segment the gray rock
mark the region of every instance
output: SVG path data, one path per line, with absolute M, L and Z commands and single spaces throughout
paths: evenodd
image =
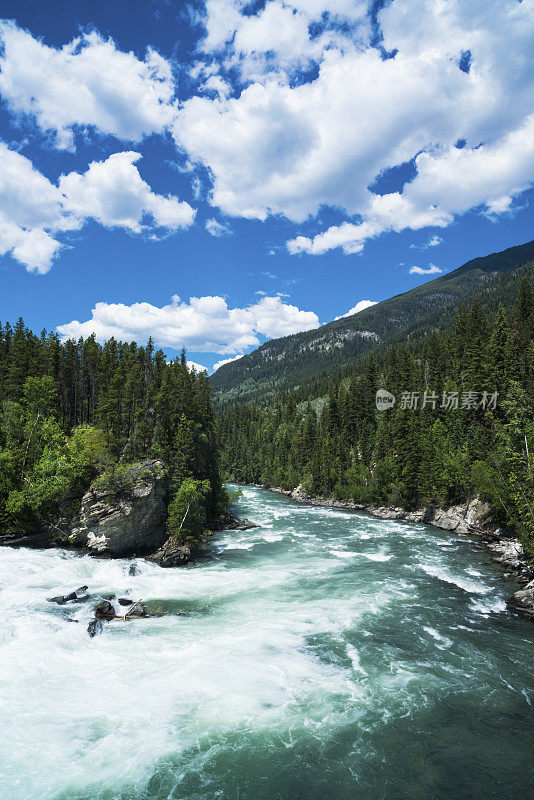
M 83 599 L 88 599 L 88 595 L 85 594 L 89 586 L 84 585 L 66 595 L 62 595 L 53 597 L 48 599 L 49 602 L 53 602 L 62 605 L 70 601 L 82 600 Z
M 103 629 L 103 624 L 101 620 L 95 618 L 89 622 L 87 630 L 88 633 L 91 638 L 94 638 L 96 635 L 101 633 Z
M 94 610 L 95 618 L 100 619 L 108 619 L 115 616 L 115 611 L 113 606 L 108 600 L 104 600 L 97 604 Z
M 241 519 L 231 514 L 225 514 L 212 524 L 210 526 L 213 531 L 228 530 L 246 530 L 259 527 L 257 524 L 246 518 Z
M 83 496 L 81 509 L 71 524 L 69 539 L 72 545 L 85 548 L 96 554 L 119 557 L 137 553 L 153 552 L 162 545 L 165 540 L 166 501 L 167 487 L 163 462 L 155 459 L 139 465 L 132 487 L 124 493 L 114 494 L 107 492 L 90 491 Z
M 177 543 L 174 537 L 170 536 L 160 549 L 146 558 L 162 567 L 170 567 L 183 566 L 190 562 L 195 554 L 189 546 Z

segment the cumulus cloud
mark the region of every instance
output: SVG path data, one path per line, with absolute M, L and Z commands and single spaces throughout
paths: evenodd
M 220 222 L 213 218 L 209 218 L 205 224 L 205 228 L 211 236 L 218 238 L 226 236 L 231 235 L 233 231 L 230 226 Z
M 478 207 L 489 216 L 510 211 L 514 200 L 534 181 L 534 114 L 530 114 L 517 130 L 512 131 L 495 143 L 471 149 L 452 147 L 430 153 L 421 153 L 415 160 L 418 174 L 402 191 L 383 195 L 369 193 L 361 215 L 362 221 L 357 223 L 347 222 L 330 228 L 312 238 L 299 236 L 287 243 L 289 252 L 319 254 L 340 246 L 347 253 L 361 252 L 366 241 L 386 232 L 399 232 L 408 228 L 415 230 L 430 226 L 447 227 L 456 216 Z
M 207 0 L 198 20 L 205 28 L 187 76 L 197 87 L 179 104 L 170 63 L 149 47 L 144 57 L 120 51 L 112 40 L 92 31 L 61 47 L 50 47 L 10 22 L 0 23 L 0 92 L 12 113 L 31 116 L 59 147 L 73 148 L 75 131 L 88 129 L 137 142 L 152 133 L 173 135 L 184 171 L 191 170 L 193 191 L 206 190 L 209 203 L 227 216 L 262 220 L 279 215 L 298 225 L 328 208 L 335 209 L 342 223 L 303 236 L 298 229 L 286 245 L 289 253 L 321 254 L 338 247 L 346 254 L 359 254 L 369 240 L 390 232 L 447 227 L 456 217 L 474 209 L 492 219 L 513 211 L 517 198 L 534 183 L 534 84 L 531 77 L 534 46 L 533 0 L 446 0 L 406 0 L 382 4 L 376 18 L 380 36 L 372 31 L 368 3 L 361 0 L 271 0 L 251 6 L 246 0 Z M 191 224 L 193 210 L 175 198 L 153 194 L 136 172 L 134 158 L 122 153 L 120 159 L 81 175 L 64 176 L 59 224 L 17 225 L 4 205 L 0 222 L 0 245 L 32 268 L 45 272 L 62 243 L 55 235 L 76 220 L 91 218 L 135 232 L 145 227 L 147 220 L 171 230 Z M 414 164 L 415 177 L 397 191 L 379 194 L 369 188 L 390 170 L 406 163 Z M 127 200 L 117 199 L 114 176 L 128 174 Z M 205 226 L 216 237 L 227 227 L 213 217 Z M 104 179 L 111 181 L 109 197 L 99 189 Z M 441 237 L 434 234 L 425 246 L 437 246 Z
M 240 64 L 243 84 L 229 97 L 192 97 L 183 103 L 173 126 L 174 139 L 193 161 L 209 169 L 213 179 L 210 201 L 228 215 L 260 219 L 279 214 L 299 224 L 327 205 L 346 212 L 346 221 L 313 237 L 295 236 L 289 243 L 289 252 L 322 253 L 339 246 L 348 254 L 361 252 L 367 240 L 386 232 L 448 226 L 455 216 L 479 207 L 490 216 L 508 211 L 515 197 L 534 181 L 529 142 L 533 136 L 524 113 L 534 107 L 534 87 L 530 74 L 534 35 L 532 1 L 491 0 L 483 5 L 472 0 L 412 0 L 386 4 L 378 16 L 384 46 L 390 57 L 371 45 L 365 25 L 348 21 L 349 3 L 267 1 L 256 14 L 236 0 L 213 0 L 207 4 L 205 52 L 220 52 L 223 67 Z M 415 159 L 417 177 L 400 192 L 379 196 L 367 189 L 385 171 Z M 289 71 L 290 49 L 297 59 L 311 58 L 317 69 L 304 78 Z M 301 17 L 318 13 L 328 21 L 308 43 Z M 282 17 L 288 23 L 293 41 L 289 45 L 279 30 Z M 469 53 L 469 70 L 462 55 Z M 454 145 L 463 139 L 463 150 Z
M 59 189 L 65 198 L 64 205 L 68 212 L 83 219 L 90 218 L 107 227 L 121 227 L 137 233 L 142 230 L 145 215 L 151 216 L 153 224 L 171 230 L 189 227 L 194 219 L 195 211 L 189 204 L 171 196 L 166 197 L 152 192 L 149 185 L 143 180 L 134 164 L 141 159 L 141 154 L 136 152 L 120 152 L 112 155 L 102 162 L 93 162 L 84 174 L 73 172 L 60 178 Z
M 262 297 L 257 303 L 241 308 L 229 308 L 225 299 L 219 296 L 192 297 L 188 302 L 183 301 L 175 295 L 170 304 L 160 307 L 144 302 L 129 304 L 98 302 L 92 311 L 91 319 L 84 322 L 74 321 L 61 325 L 57 329 L 63 339 L 86 337 L 94 333 L 99 341 L 104 341 L 112 336 L 120 340 L 144 343 L 151 336 L 158 345 L 177 349 L 185 347 L 196 352 L 212 352 L 232 355 L 260 344 L 259 335 L 269 338 L 284 336 L 318 327 L 319 319 L 314 312 L 305 311 L 283 302 L 280 297 Z
M 260 79 L 269 73 L 275 73 L 278 79 L 283 78 L 288 80 L 295 69 L 302 68 L 320 59 L 326 48 L 354 48 L 355 31 L 358 30 L 358 40 L 369 42 L 371 30 L 367 13 L 367 3 L 360 0 L 275 0 L 269 0 L 255 13 L 250 13 L 250 6 L 243 0 L 207 0 L 203 20 L 206 32 L 200 48 L 204 53 L 217 56 L 226 66 L 238 69 L 245 80 Z
M 409 269 L 410 274 L 425 275 L 440 274 L 442 273 L 442 269 L 433 264 L 429 264 L 427 267 L 413 266 Z
M 163 133 L 173 117 L 174 83 L 170 63 L 149 47 L 143 61 L 131 53 L 120 52 L 111 38 L 106 40 L 95 32 L 84 34 L 61 48 L 49 47 L 13 22 L 0 22 L 0 42 L 2 46 L 0 58 L 0 92 L 11 110 L 17 114 L 31 115 L 44 133 L 52 133 L 57 148 L 73 149 L 74 142 L 73 129 L 92 127 L 101 134 L 111 134 L 124 140 L 137 142 L 151 133 Z
M 365 309 L 377 304 L 378 301 L 360 300 L 355 306 L 350 309 L 345 313 L 334 318 L 337 320 L 357 314 Z
M 224 365 L 232 362 L 238 360 L 243 357 L 244 354 L 239 354 L 232 357 L 225 359 L 223 359 L 219 361 L 214 364 L 213 369 L 214 372 L 222 366 Z
M 0 254 L 9 253 L 30 271 L 46 274 L 62 245 L 61 233 L 78 230 L 91 218 L 107 228 L 119 227 L 136 234 L 157 226 L 170 231 L 191 226 L 196 212 L 191 206 L 175 197 L 155 194 L 141 177 L 135 164 L 141 157 L 140 153 L 127 152 L 117 153 L 100 162 L 92 162 L 85 173 L 72 172 L 60 177 L 56 186 L 35 168 L 29 159 L 0 142 Z
M 197 372 L 208 372 L 208 368 L 204 366 L 193 361 L 188 360 L 186 363 L 189 370 L 194 370 Z

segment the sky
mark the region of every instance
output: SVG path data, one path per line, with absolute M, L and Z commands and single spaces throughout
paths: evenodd
M 308 330 L 437 277 L 470 259 L 534 239 L 534 0 L 252 0 L 150 0 L 2 1 L 0 28 L 0 321 L 14 323 L 20 315 L 33 330 L 56 330 L 63 339 L 92 335 L 145 343 L 150 335 L 171 359 L 185 346 L 190 362 L 210 371 L 272 338 Z

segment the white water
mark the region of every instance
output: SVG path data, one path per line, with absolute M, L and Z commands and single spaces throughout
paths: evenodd
M 286 498 L 247 488 L 240 511 L 263 525 L 252 531 L 223 533 L 215 539 L 212 556 L 191 567 L 165 570 L 139 559 L 140 575 L 128 576 L 129 561 L 98 560 L 58 550 L 40 551 L 6 549 L 0 550 L 0 709 L 0 797 L 4 800 L 130 800 L 140 798 L 204 799 L 375 798 L 527 798 L 531 778 L 532 626 L 507 614 L 503 600 L 512 590 L 483 552 L 469 542 L 423 526 L 380 521 L 341 511 L 292 505 Z M 90 640 L 85 630 L 98 595 L 108 592 L 145 600 L 153 610 L 187 609 L 191 614 L 106 624 L 103 634 Z M 56 606 L 46 599 L 86 584 L 95 600 L 88 604 Z

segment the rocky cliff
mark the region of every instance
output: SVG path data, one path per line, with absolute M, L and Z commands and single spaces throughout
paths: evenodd
M 82 498 L 80 510 L 68 524 L 67 539 L 71 545 L 83 548 L 97 555 L 118 556 L 139 555 L 153 552 L 161 546 L 166 538 L 165 530 L 167 485 L 163 461 L 151 460 L 131 467 L 131 473 L 127 486 L 119 489 L 108 488 L 90 489 Z

